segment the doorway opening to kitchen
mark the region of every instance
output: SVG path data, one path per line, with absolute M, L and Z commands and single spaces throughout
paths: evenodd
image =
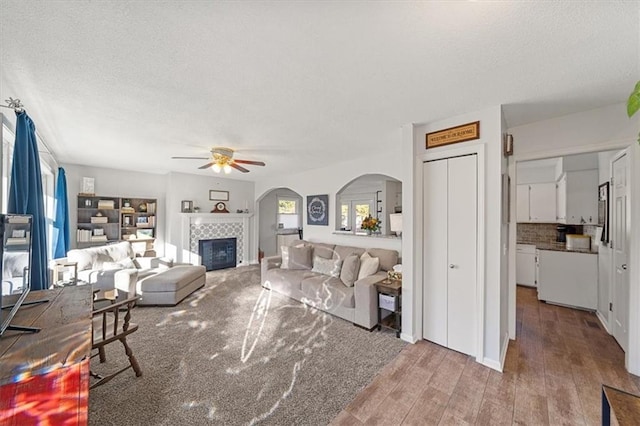
M 624 154 L 624 148 L 604 151 L 586 152 L 549 158 L 541 158 L 516 162 L 515 168 L 516 196 L 516 285 L 535 288 L 538 300 L 594 312 L 606 330 L 612 334 L 612 326 L 616 313 L 614 300 L 624 288 L 628 296 L 628 284 L 616 287 L 612 237 L 615 216 L 630 205 L 615 205 L 611 191 L 615 160 Z M 626 349 L 625 341 L 619 344 Z M 628 235 L 628 228 L 621 233 Z M 619 312 L 623 311 L 622 306 L 618 305 Z

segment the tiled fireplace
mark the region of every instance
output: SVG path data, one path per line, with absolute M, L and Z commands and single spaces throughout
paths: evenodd
M 250 249 L 252 236 L 251 225 L 252 214 L 216 213 L 184 213 L 182 217 L 182 261 L 198 265 L 202 264 L 200 253 L 200 241 L 235 238 L 236 244 L 236 265 L 239 266 L 251 263 Z

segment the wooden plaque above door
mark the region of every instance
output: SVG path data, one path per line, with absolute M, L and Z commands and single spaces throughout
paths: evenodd
M 474 122 L 437 131 L 426 134 L 426 149 L 472 140 L 480 138 L 479 129 L 479 121 Z

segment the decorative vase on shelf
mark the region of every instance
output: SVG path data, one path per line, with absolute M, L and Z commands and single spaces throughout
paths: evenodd
M 366 231 L 366 235 L 372 235 L 372 231 L 373 230 L 369 229 L 364 230 Z

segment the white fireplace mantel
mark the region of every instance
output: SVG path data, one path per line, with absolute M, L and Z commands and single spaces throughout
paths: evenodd
M 252 245 L 255 230 L 252 224 L 253 213 L 181 213 L 181 246 L 177 253 L 181 254 L 179 261 L 191 263 L 197 265 L 201 264 L 201 260 L 198 254 L 198 242 L 201 239 L 237 237 L 237 266 L 247 265 L 257 263 Z

